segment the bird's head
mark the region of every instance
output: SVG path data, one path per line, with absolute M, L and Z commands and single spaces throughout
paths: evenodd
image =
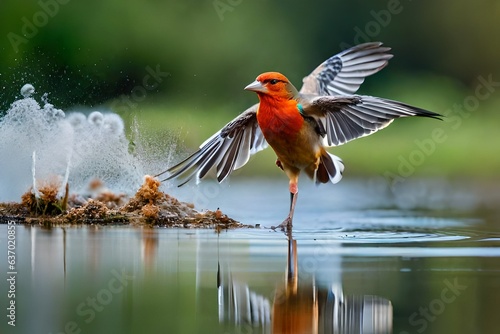
M 253 91 L 260 95 L 266 95 L 274 97 L 278 97 L 282 98 L 291 99 L 298 95 L 298 91 L 289 81 L 283 74 L 276 72 L 266 72 L 258 76 L 254 82 L 245 87 L 245 90 Z

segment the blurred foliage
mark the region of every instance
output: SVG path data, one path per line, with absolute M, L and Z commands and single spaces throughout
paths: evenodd
M 25 83 L 33 83 L 39 95 L 48 92 L 51 103 L 66 110 L 80 106 L 91 108 L 107 105 L 127 118 L 152 110 L 158 110 L 165 122 L 153 125 L 174 128 L 178 117 L 191 120 L 190 134 L 199 142 L 198 129 L 204 126 L 212 133 L 257 100 L 255 95 L 243 91 L 243 87 L 262 72 L 272 70 L 282 72 L 299 87 L 301 79 L 325 59 L 348 46 L 378 39 L 393 48 L 394 57 L 386 69 L 366 81 L 359 93 L 382 96 L 414 104 L 442 113 L 474 92 L 480 76 L 500 81 L 500 22 L 500 2 L 493 0 L 468 1 L 464 0 L 422 1 L 399 0 L 353 1 L 318 1 L 312 2 L 275 0 L 181 0 L 107 0 L 103 1 L 47 0 L 29 1 L 1 0 L 0 5 L 0 110 L 5 111 L 13 100 L 19 97 L 19 89 Z M 498 122 L 498 105 L 491 100 L 478 106 L 482 116 Z M 156 81 L 151 79 L 151 70 L 161 74 Z M 401 127 L 406 129 L 411 122 L 401 122 Z M 198 117 L 209 122 L 201 123 Z
M 452 78 L 466 86 L 474 85 L 477 75 L 492 73 L 499 77 L 500 33 L 500 4 L 497 0 L 461 1 L 399 1 L 395 0 L 359 1 L 318 1 L 311 3 L 300 1 L 193 0 L 173 1 L 108 0 L 104 1 L 44 0 L 34 1 L 1 0 L 0 8 L 3 15 L 0 24 L 0 68 L 2 87 L 2 103 L 11 100 L 23 83 L 30 81 L 41 91 L 49 91 L 65 107 L 77 104 L 95 105 L 122 94 L 130 94 L 134 86 L 141 85 L 146 72 L 145 68 L 158 66 L 172 76 L 152 91 L 166 97 L 195 99 L 203 103 L 221 104 L 228 100 L 252 100 L 240 93 L 243 86 L 263 71 L 274 70 L 285 72 L 296 84 L 319 63 L 345 46 L 371 40 L 380 40 L 392 47 L 396 56 L 387 71 L 394 73 L 404 70 L 409 74 L 424 71 Z

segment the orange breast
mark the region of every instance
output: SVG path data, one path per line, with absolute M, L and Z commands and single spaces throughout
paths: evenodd
M 260 99 L 260 105 L 257 114 L 257 120 L 262 131 L 266 139 L 272 147 L 272 142 L 284 140 L 294 140 L 302 128 L 304 121 L 298 110 L 296 101 L 271 98 L 263 95 Z
M 273 149 L 284 167 L 294 167 L 299 169 L 303 169 L 312 164 L 316 164 L 320 151 L 320 147 L 319 136 L 315 133 L 313 128 L 307 123 L 299 112 L 297 106 L 297 102 L 292 100 L 287 100 L 277 103 L 275 99 L 268 102 L 262 99 L 257 114 L 257 120 L 266 140 Z

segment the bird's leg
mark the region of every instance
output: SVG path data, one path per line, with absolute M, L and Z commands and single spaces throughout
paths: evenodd
M 298 185 L 296 180 L 290 180 L 289 191 L 290 189 L 290 209 L 289 213 L 287 217 L 279 226 L 284 232 L 285 228 L 287 230 L 291 230 L 294 211 L 297 198 L 298 194 Z
M 281 224 L 277 226 L 271 226 L 272 229 L 280 228 L 282 231 L 286 232 L 290 231 L 291 233 L 293 216 L 298 193 L 298 184 L 300 169 L 290 166 L 286 163 L 284 164 L 278 159 L 276 163 L 279 166 L 283 167 L 284 172 L 286 173 L 289 178 L 290 203 L 289 214 Z

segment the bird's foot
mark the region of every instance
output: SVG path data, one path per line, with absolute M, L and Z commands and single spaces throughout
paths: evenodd
M 276 226 L 271 226 L 271 230 L 272 228 L 274 230 L 279 229 L 284 232 L 288 231 L 292 229 L 292 217 L 288 216 L 280 225 Z

